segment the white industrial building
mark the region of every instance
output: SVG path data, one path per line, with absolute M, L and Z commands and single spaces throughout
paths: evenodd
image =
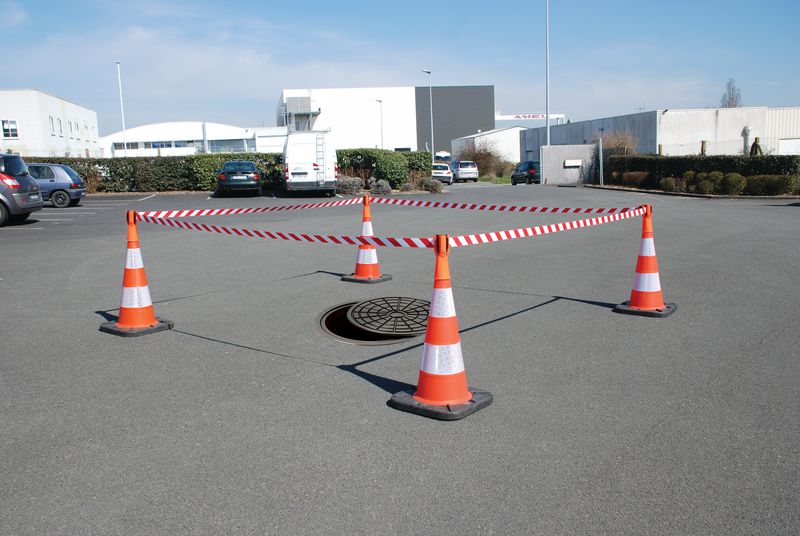
M 90 156 L 95 157 L 100 155 L 97 115 L 95 111 L 60 98 L 35 89 L 0 90 L 0 125 L 3 131 L 0 140 L 0 152 L 14 152 L 26 156 Z
M 454 158 L 457 158 L 463 151 L 476 148 L 491 150 L 504 160 L 510 162 L 518 162 L 520 154 L 520 132 L 527 130 L 525 127 L 515 126 L 511 127 L 495 129 L 470 135 L 455 139 L 451 141 L 451 152 Z
M 283 127 L 267 127 L 245 128 L 217 123 L 197 121 L 182 121 L 150 124 L 135 127 L 100 138 L 100 146 L 105 157 L 166 156 L 179 156 L 205 152 L 215 153 L 224 152 L 283 152 L 287 129 Z
M 665 156 L 698 154 L 721 155 L 747 154 L 757 136 L 764 154 L 800 154 L 800 107 L 775 108 L 759 107 L 741 108 L 693 109 L 666 109 L 551 126 L 550 145 L 575 145 L 595 143 L 601 134 L 604 138 L 613 133 L 630 133 L 636 143 L 635 152 L 642 154 L 660 154 Z M 540 146 L 545 145 L 545 127 L 526 130 L 520 137 L 520 160 L 539 160 Z

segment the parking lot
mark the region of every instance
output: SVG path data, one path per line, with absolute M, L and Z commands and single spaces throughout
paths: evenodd
M 468 383 L 494 394 L 494 404 L 462 420 L 444 423 L 388 408 L 390 394 L 416 385 L 423 338 L 382 346 L 353 345 L 332 340 L 319 329 L 319 315 L 337 304 L 382 296 L 430 299 L 435 257 L 430 249 L 378 248 L 381 270 L 394 278 L 378 285 L 351 284 L 338 279 L 354 270 L 356 247 L 242 238 L 139 223 L 142 254 L 157 315 L 176 322 L 173 330 L 136 338 L 118 338 L 97 330 L 118 313 L 125 249 L 125 211 L 285 205 L 329 200 L 310 198 L 211 198 L 206 194 L 89 196 L 79 207 L 38 211 L 24 224 L 0 228 L 0 422 L 0 534 L 463 534 L 477 531 L 488 534 L 797 534 L 800 530 L 800 356 L 798 332 L 800 204 L 795 200 L 713 200 L 571 188 L 453 184 L 443 196 L 406 196 L 402 198 L 560 207 L 621 207 L 652 203 L 663 298 L 678 305 L 677 313 L 662 319 L 617 315 L 610 308 L 629 298 L 641 235 L 640 217 L 547 236 L 452 249 L 449 260 Z M 372 205 L 375 236 L 418 237 L 506 230 L 584 217 Z M 359 235 L 362 207 L 356 206 L 202 218 L 202 223 L 297 233 Z

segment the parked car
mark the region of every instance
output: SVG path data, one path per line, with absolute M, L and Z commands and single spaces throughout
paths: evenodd
M 228 161 L 223 164 L 222 168 L 218 171 L 217 182 L 217 191 L 221 193 L 233 191 L 250 191 L 260 194 L 262 182 L 261 173 L 253 161 Z
M 451 165 L 454 181 L 458 182 L 461 181 L 467 181 L 472 180 L 473 182 L 477 182 L 479 177 L 479 172 L 477 164 L 473 161 L 461 160 L 454 160 Z
M 538 184 L 541 182 L 540 169 L 540 163 L 536 161 L 524 161 L 519 164 L 512 173 L 511 180 L 512 185 L 515 185 L 519 183 L 532 184 Z
M 432 166 L 432 173 L 431 175 L 433 179 L 436 179 L 444 183 L 452 185 L 453 183 L 453 174 L 448 165 L 444 164 L 434 163 Z
M 29 163 L 28 167 L 29 173 L 38 182 L 43 201 L 50 201 L 55 208 L 64 208 L 68 206 L 77 206 L 86 194 L 86 184 L 77 172 L 67 165 L 39 163 Z
M 27 219 L 30 213 L 41 209 L 43 205 L 39 187 L 36 180 L 31 177 L 24 161 L 19 155 L 3 154 L 0 157 L 0 226 L 10 223 L 22 222 Z

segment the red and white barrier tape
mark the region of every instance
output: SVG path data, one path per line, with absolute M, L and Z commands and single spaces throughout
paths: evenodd
M 481 204 L 456 203 L 452 202 L 424 201 L 409 199 L 404 199 L 376 197 L 371 199 L 371 203 L 404 206 L 409 206 L 427 208 L 445 208 L 469 210 L 482 210 L 506 212 L 517 212 L 563 214 L 571 213 L 580 214 L 588 214 L 592 213 L 603 214 L 609 214 L 620 213 L 632 210 L 634 209 L 630 207 L 614 208 L 572 208 L 550 207 Z
M 417 248 L 433 248 L 433 239 L 427 237 L 405 238 L 362 236 L 318 235 L 254 230 L 202 224 L 166 218 L 159 218 L 141 214 L 140 221 L 176 228 L 209 232 L 245 237 L 328 244 L 367 245 L 382 247 Z M 511 230 L 449 237 L 450 247 L 461 247 L 514 239 L 545 235 L 575 229 L 599 225 L 643 215 L 645 211 L 643 206 L 629 211 L 593 218 Z
M 363 198 L 359 197 L 345 200 L 297 205 L 289 205 L 266 207 L 234 208 L 203 209 L 155 211 L 137 212 L 140 217 L 152 217 L 161 219 L 203 216 L 236 215 L 283 211 L 333 207 L 349 205 L 363 204 Z
M 612 214 L 630 211 L 631 207 L 613 208 L 570 208 L 504 205 L 476 204 L 430 201 L 376 197 L 371 199 L 371 203 L 380 204 L 426 208 L 444 208 L 468 210 L 482 210 L 504 212 L 544 213 L 553 214 Z M 141 211 L 136 213 L 140 216 L 147 216 L 161 219 L 174 218 L 250 214 L 296 210 L 323 208 L 363 204 L 363 197 L 358 197 L 339 201 L 266 207 L 232 208 L 150 211 Z

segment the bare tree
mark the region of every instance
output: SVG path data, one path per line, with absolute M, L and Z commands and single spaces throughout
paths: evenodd
M 721 98 L 720 105 L 721 108 L 737 108 L 742 106 L 741 92 L 737 86 L 734 79 L 730 78 L 727 83 L 725 91 Z

